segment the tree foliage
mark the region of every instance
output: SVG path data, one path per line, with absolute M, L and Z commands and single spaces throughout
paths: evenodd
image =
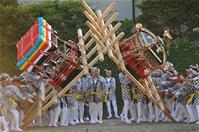
M 199 64 L 199 43 L 193 42 L 189 40 L 191 39 L 185 38 L 177 38 L 171 45 L 169 51 L 170 54 L 168 59 L 172 62 L 173 62 L 174 66 L 180 73 L 184 73 L 186 72 L 185 69 L 189 67 L 190 64 L 195 65 L 195 64 Z
M 7 5 L 18 5 L 17 0 L 0 0 L 0 5 L 6 6 Z
M 172 32 L 174 34 L 177 36 L 185 35 L 189 35 L 194 27 L 199 26 L 199 1 L 197 0 L 144 0 L 140 6 L 138 7 L 140 7 L 142 11 L 142 15 L 139 17 L 138 21 L 140 21 L 145 25 L 154 31 L 155 33 L 162 34 L 162 32 L 165 28 L 169 28 Z
M 120 21 L 122 25 L 117 32 L 117 33 L 124 32 L 125 33 L 124 38 L 129 38 L 131 35 L 132 37 L 132 35 L 135 30 L 134 31 L 134 26 L 133 21 L 128 19 L 123 19 L 125 20 Z

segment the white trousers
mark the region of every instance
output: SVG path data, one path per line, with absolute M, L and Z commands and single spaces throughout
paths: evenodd
M 97 103 L 93 102 L 90 102 L 90 107 L 91 109 L 90 110 L 91 122 L 95 123 L 98 122 L 102 122 L 103 112 L 103 103 L 101 102 Z
M 75 122 L 74 121 L 76 117 L 75 113 L 74 110 L 75 112 L 75 107 L 71 107 L 67 109 L 68 114 L 66 115 L 68 115 L 67 119 L 67 123 L 68 122 L 73 125 L 75 125 L 77 123 Z
M 108 100 L 106 103 L 108 113 L 111 118 L 112 116 L 111 104 L 112 104 L 115 116 L 115 117 L 118 116 L 118 112 L 116 100 Z
M 160 119 L 160 112 L 161 112 L 159 108 L 155 105 L 155 122 L 158 122 Z
M 176 115 L 174 113 L 174 103 L 171 99 L 165 98 L 165 102 L 167 106 L 167 107 L 170 111 L 172 116 Z
M 8 123 L 7 121 L 6 121 L 4 116 L 0 116 L 0 132 L 9 132 Z M 3 131 L 1 126 L 1 124 L 3 127 Z
M 121 116 L 122 120 L 123 120 L 127 122 L 129 121 L 128 116 L 128 114 L 130 106 L 130 101 L 128 100 L 123 100 L 124 104 L 123 109 Z
M 142 111 L 141 116 L 142 121 L 147 121 L 147 117 L 149 116 L 148 108 L 148 104 L 144 103 L 142 103 L 141 107 Z
M 83 121 L 84 113 L 84 102 L 79 101 L 75 101 L 75 112 L 74 110 L 75 115 L 75 119 L 77 122 L 81 121 L 82 122 Z
M 63 126 L 67 126 L 68 125 L 68 121 L 67 118 L 69 115 L 68 114 L 68 110 L 67 105 L 65 108 L 64 106 L 61 110 L 61 116 L 60 125 Z
M 57 127 L 58 121 L 61 111 L 61 110 L 60 106 L 56 107 L 55 109 L 51 109 L 49 112 L 50 116 L 50 121 L 49 126 L 52 126 Z
M 142 117 L 143 111 L 142 106 L 142 102 L 138 102 L 137 105 L 137 109 L 138 113 L 136 114 L 138 114 L 137 119 L 137 123 L 140 123 Z
M 186 106 L 179 103 L 177 103 L 176 106 L 175 113 L 176 117 L 176 121 L 180 121 L 184 118 L 182 117 L 186 117 L 189 122 L 190 120 L 191 119 L 186 107 Z
M 41 98 L 42 101 L 46 100 L 45 99 L 45 83 L 43 81 L 40 86 Z
M 194 120 L 197 121 L 198 120 L 198 116 L 196 106 L 196 104 L 192 104 L 192 109 L 194 117 Z
M 189 114 L 190 119 L 189 122 L 194 122 L 195 120 L 194 113 L 192 109 L 192 104 L 186 104 L 186 107 Z
M 149 115 L 149 119 L 148 117 L 149 122 L 152 122 L 153 121 L 154 111 L 153 103 L 151 102 L 149 102 L 148 105 Z
M 196 105 L 197 117 L 198 122 L 199 120 L 199 105 Z
M 137 103 L 132 101 L 131 101 L 130 105 L 130 109 L 131 119 L 132 121 L 136 121 L 137 119 Z
M 12 112 L 13 120 L 11 120 L 11 128 L 12 130 L 16 130 L 20 129 L 20 125 L 19 112 L 15 109 L 10 109 L 11 114 Z
M 89 102 L 88 107 L 89 107 L 89 111 L 90 121 L 93 122 L 94 122 L 94 120 L 92 108 L 92 102 Z

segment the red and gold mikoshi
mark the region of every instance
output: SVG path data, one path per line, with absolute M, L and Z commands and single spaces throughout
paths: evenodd
M 138 23 L 140 24 L 136 24 L 136 31 L 131 37 L 126 40 L 122 42 L 121 42 L 119 46 L 122 53 L 123 59 L 124 59 L 126 68 L 138 79 L 140 78 L 143 79 L 149 76 L 149 75 L 153 70 L 158 68 L 159 67 L 163 67 L 166 61 L 166 54 L 163 45 L 163 43 L 160 37 L 156 36 L 151 32 L 147 29 L 142 27 L 142 24 Z

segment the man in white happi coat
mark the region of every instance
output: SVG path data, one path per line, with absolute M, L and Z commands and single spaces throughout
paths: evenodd
M 78 123 L 81 122 L 79 123 L 84 123 L 83 116 L 84 118 L 84 104 L 86 91 L 85 86 L 84 84 L 85 80 L 84 78 L 80 78 L 75 84 L 75 91 L 76 95 L 75 108 L 76 106 L 75 113 L 75 119 Z
M 18 88 L 17 86 L 16 88 L 14 81 L 9 78 L 4 82 L 2 84 L 3 89 L 4 89 L 2 94 L 3 94 L 5 101 L 4 99 L 4 103 L 3 103 L 8 112 L 12 113 L 8 115 L 8 116 L 10 120 L 10 129 L 13 131 L 24 131 L 20 128 L 20 124 L 19 111 L 17 109 L 17 102 L 15 101 L 20 100 L 24 100 L 25 98 L 22 94 Z
M 111 118 L 112 116 L 111 104 L 112 104 L 114 112 L 116 118 L 121 118 L 118 116 L 118 112 L 116 100 L 116 93 L 115 95 L 116 88 L 116 84 L 115 79 L 116 78 L 112 77 L 112 71 L 110 70 L 105 70 L 106 74 L 105 72 L 106 76 L 105 79 L 106 83 L 107 95 L 107 100 L 106 104 L 108 113 L 109 114 L 107 118 Z
M 88 78 L 87 83 L 87 87 L 86 89 L 88 90 L 89 94 L 90 112 L 90 116 L 91 118 L 90 123 L 102 123 L 103 111 L 103 100 L 106 90 L 105 80 L 104 78 L 100 76 L 100 70 L 96 67 L 94 68 L 92 68 L 92 76 Z
M 78 123 L 76 119 L 76 115 L 75 102 L 76 101 L 75 96 L 74 86 L 73 86 L 68 90 L 67 90 L 65 94 L 60 98 L 61 113 L 60 117 L 61 115 L 60 122 L 60 126 L 68 126 L 68 124 L 74 125 Z

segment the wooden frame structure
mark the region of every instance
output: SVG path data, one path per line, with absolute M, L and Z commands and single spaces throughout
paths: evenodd
M 39 117 L 38 113 L 41 113 L 41 111 L 45 111 L 52 105 L 56 102 L 57 98 L 62 96 L 74 83 L 84 75 L 88 74 L 89 69 L 99 61 L 104 61 L 104 54 L 108 54 L 109 57 L 117 64 L 118 68 L 122 70 L 128 77 L 128 78 L 138 86 L 145 95 L 147 95 L 150 100 L 163 111 L 165 115 L 169 117 L 172 121 L 176 120 L 171 116 L 170 112 L 164 104 L 154 85 L 152 80 L 150 76 L 145 79 L 138 80 L 126 69 L 119 47 L 119 42 L 124 35 L 124 32 L 117 35 L 115 33 L 121 25 L 121 23 L 117 23 L 113 27 L 112 22 L 119 16 L 119 12 L 115 12 L 111 14 L 112 9 L 117 5 L 114 1 L 107 7 L 103 13 L 99 10 L 95 13 L 84 0 L 80 0 L 85 10 L 83 12 L 87 19 L 86 23 L 89 28 L 89 30 L 83 35 L 81 28 L 77 30 L 79 41 L 78 46 L 81 53 L 81 61 L 82 65 L 81 70 L 77 76 L 71 81 L 67 84 L 65 88 L 61 89 L 58 93 L 53 87 L 49 86 L 46 89 L 46 98 L 44 102 L 37 102 L 37 104 L 32 105 L 30 109 L 37 109 L 25 113 L 28 115 L 33 115 L 30 117 L 24 118 L 22 127 L 26 127 L 29 123 L 30 124 L 33 119 Z M 38 114 L 33 114 L 35 112 Z M 111 16 L 108 18 L 106 17 Z
M 150 76 L 143 80 L 136 80 L 132 74 L 126 69 L 122 57 L 118 44 L 119 44 L 118 39 L 115 42 L 116 37 L 115 32 L 121 25 L 122 24 L 118 23 L 113 27 L 111 23 L 111 22 L 120 14 L 116 12 L 112 14 L 110 18 L 105 22 L 104 23 L 104 19 L 110 12 L 116 4 L 113 1 L 102 14 L 100 10 L 97 11 L 97 15 L 95 14 L 84 0 L 81 0 L 82 4 L 83 5 L 85 9 L 84 13 L 88 20 L 86 23 L 90 29 L 86 34 L 85 36 L 89 33 L 95 40 L 100 48 L 98 48 L 102 51 L 99 51 L 99 60 L 100 58 L 100 52 L 104 53 L 103 50 L 111 46 L 112 42 L 110 41 L 115 41 L 114 47 L 113 45 L 112 48 L 108 49 L 108 54 L 109 56 L 117 65 L 128 77 L 131 81 L 135 83 L 142 91 L 145 95 L 147 95 L 149 99 L 155 103 L 172 121 L 176 120 L 171 116 L 170 112 L 164 104 L 154 85 L 152 80 Z M 102 58 L 104 56 L 101 56 L 101 60 Z

